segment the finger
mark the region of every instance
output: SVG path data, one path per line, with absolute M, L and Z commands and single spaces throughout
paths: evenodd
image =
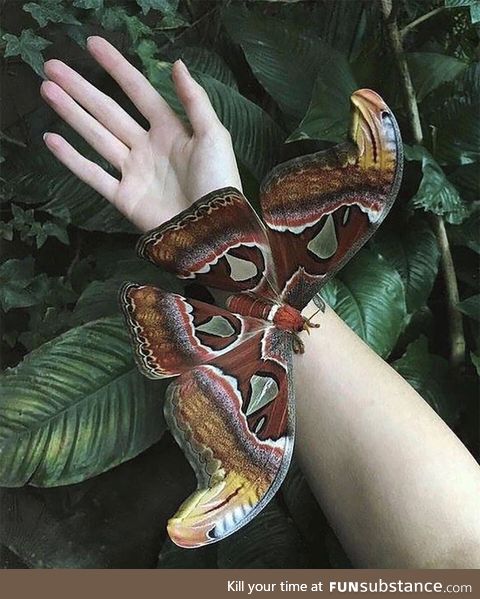
M 45 73 L 50 80 L 56 83 L 91 114 L 121 141 L 130 147 L 147 132 L 124 110 L 113 100 L 95 87 L 75 71 L 61 61 L 53 59 L 46 62 L 44 66 Z
M 183 105 L 193 129 L 196 134 L 202 134 L 210 132 L 213 128 L 223 127 L 216 113 L 204 88 L 193 79 L 184 63 L 180 59 L 174 63 L 172 74 L 177 94 Z
M 144 76 L 132 64 L 128 62 L 118 50 L 103 38 L 92 35 L 87 41 L 87 47 L 94 58 L 116 81 L 142 114 L 151 123 L 166 119 L 181 126 L 181 122 L 167 103 Z
M 71 126 L 102 156 L 118 170 L 121 171 L 121 168 L 129 153 L 128 147 L 111 133 L 101 124 L 76 103 L 62 88 L 52 81 L 44 81 L 41 86 L 41 94 L 51 107 Z
M 85 158 L 67 142 L 64 138 L 57 134 L 51 133 L 45 133 L 44 138 L 45 143 L 48 148 L 58 160 L 68 168 L 72 173 L 99 193 L 112 203 L 116 195 L 119 185 L 119 181 L 113 177 L 97 164 Z

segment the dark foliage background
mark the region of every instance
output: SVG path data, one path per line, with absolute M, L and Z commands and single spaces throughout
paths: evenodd
M 133 108 L 83 50 L 87 35 L 103 33 L 136 63 L 177 110 L 170 80 L 171 62 L 181 56 L 208 92 L 219 115 L 232 134 L 248 198 L 255 202 L 261 177 L 279 160 L 319 149 L 344 138 L 348 124 L 348 96 L 354 88 L 369 86 L 381 93 L 398 117 L 406 145 L 406 172 L 397 205 L 375 239 L 324 289 L 324 296 L 346 322 L 415 386 L 475 454 L 478 448 L 477 377 L 480 366 L 478 273 L 479 39 L 480 2 L 476 0 L 396 0 L 392 14 L 399 27 L 416 98 L 405 96 L 405 73 L 401 77 L 382 10 L 389 1 L 335 0 L 302 1 L 102 0 L 1 1 L 2 103 L 0 308 L 2 321 L 0 424 L 0 562 L 4 568 L 225 567 L 350 567 L 346 557 L 295 463 L 276 498 L 259 517 L 234 537 L 203 550 L 181 551 L 165 538 L 165 522 L 195 485 L 192 472 L 164 426 L 161 407 L 164 385 L 145 380 L 134 367 L 125 329 L 117 313 L 116 290 L 125 279 L 171 286 L 175 283 L 134 256 L 135 232 L 122 216 L 54 161 L 41 142 L 45 130 L 62 131 L 76 146 L 93 155 L 38 98 L 44 58 L 61 57 L 135 114 Z M 412 119 L 412 104 L 419 107 L 422 141 Z

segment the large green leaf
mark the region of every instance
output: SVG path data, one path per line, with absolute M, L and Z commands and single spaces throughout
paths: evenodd
M 466 315 L 480 322 L 480 294 L 477 294 L 466 299 L 462 301 L 457 304 L 457 308 Z
M 480 377 L 480 356 L 479 354 L 474 352 L 470 352 L 470 356 L 476 372 L 479 377 Z
M 296 25 L 242 10 L 237 6 L 232 6 L 223 13 L 223 21 L 232 39 L 241 46 L 253 73 L 268 93 L 274 98 L 285 113 L 299 118 L 303 116 L 308 105 L 316 76 L 320 58 L 317 41 Z M 318 46 L 322 47 L 321 41 Z
M 480 160 L 480 120 L 478 116 L 480 109 L 480 63 L 476 62 L 469 66 L 462 79 L 461 90 L 457 93 L 452 93 L 441 106 L 429 116 L 428 124 L 435 127 L 435 157 L 440 163 L 455 164 L 466 164 Z
M 123 282 L 128 281 L 143 284 L 150 284 L 170 291 L 183 293 L 183 286 L 179 279 L 148 262 L 139 258 L 132 257 L 122 260 L 107 262 L 110 277 L 103 281 L 99 280 L 92 281 L 83 291 L 76 304 L 72 316 L 72 321 L 74 325 L 82 324 L 106 316 L 118 314 L 119 307 L 118 302 L 118 291 Z
M 411 313 L 415 312 L 425 304 L 430 294 L 438 272 L 439 252 L 435 234 L 424 220 L 420 218 L 411 218 L 401 229 L 381 231 L 377 234 L 373 243 L 376 250 L 385 257 L 390 264 L 399 272 L 405 284 L 407 309 Z
M 328 114 L 335 109 L 335 104 L 340 96 L 342 104 L 347 104 L 347 122 L 348 120 L 348 98 L 355 85 L 346 58 L 339 52 L 323 41 L 318 34 L 313 35 L 302 25 L 243 10 L 233 6 L 224 12 L 224 22 L 232 39 L 241 46 L 253 73 L 268 93 L 276 100 L 283 112 L 299 119 L 303 117 L 310 102 L 309 114 L 315 110 Z M 314 84 L 317 79 L 316 91 L 310 104 Z M 300 139 L 299 132 L 294 139 Z M 327 96 L 321 100 L 321 94 Z
M 448 424 L 453 425 L 458 416 L 461 394 L 451 372 L 447 361 L 442 357 L 430 353 L 428 347 L 428 341 L 426 337 L 422 336 L 410 344 L 402 357 L 391 364 L 418 392 L 437 412 Z
M 412 147 L 405 146 L 405 159 L 413 161 L 421 161 L 423 176 L 417 191 L 412 199 L 413 206 L 428 211 L 444 217 L 447 222 L 451 224 L 459 224 L 468 216 L 469 211 L 456 188 L 447 178 L 443 170 L 431 155 L 425 147 L 417 145 Z
M 78 482 L 98 474 L 137 455 L 159 439 L 165 430 L 162 411 L 163 384 L 149 381 L 139 373 L 133 361 L 127 329 L 119 316 L 97 321 L 69 331 L 28 355 L 20 365 L 2 375 L 0 403 L 0 486 L 20 486 L 29 482 L 37 486 L 53 486 Z
M 155 568 L 159 549 L 166 534 L 166 522 L 184 498 L 188 488 L 194 485 L 194 476 L 180 449 L 167 434 L 161 441 L 135 458 L 107 472 L 79 484 L 40 489 L 29 486 L 12 489 L 0 489 L 0 520 L 2 524 L 0 540 L 31 568 Z
M 478 162 L 471 163 L 459 166 L 453 173 L 449 174 L 448 178 L 460 191 L 464 199 L 471 202 L 475 202 L 478 198 L 480 194 L 480 163 Z
M 234 75 L 222 57 L 208 48 L 187 46 L 178 51 L 176 57 L 182 59 L 190 70 L 202 73 L 214 78 L 228 86 L 237 89 L 237 86 Z
M 37 302 L 36 295 L 32 286 L 34 267 L 34 261 L 32 257 L 28 257 L 23 259 L 10 259 L 0 265 L 0 305 L 2 310 L 6 312 L 13 308 L 20 308 L 32 306 Z
M 83 229 L 92 231 L 138 233 L 137 229 L 111 204 L 56 161 L 43 144 L 35 145 L 20 152 L 16 170 L 7 174 L 17 202 L 41 205 L 41 209 Z M 60 125 L 59 131 L 86 157 L 96 162 L 106 170 L 110 170 L 108 163 L 97 156 L 77 135 L 73 135 Z
M 480 240 L 479 236 L 480 224 L 480 210 L 476 210 L 469 218 L 459 225 L 453 225 L 448 228 L 448 234 L 450 241 L 454 244 L 467 246 L 478 254 L 480 254 Z
M 350 96 L 357 87 L 349 66 L 345 59 L 337 59 L 335 66 L 335 74 L 327 72 L 320 75 L 316 80 L 311 100 L 306 114 L 297 128 L 289 137 L 287 141 L 294 141 L 302 139 L 318 139 L 335 142 L 343 140 L 347 134 L 350 121 Z
M 340 271 L 335 280 L 329 287 L 335 286 L 335 293 L 329 292 L 328 301 L 335 300 L 330 305 L 345 322 L 381 356 L 386 357 L 393 348 L 404 326 L 407 312 L 405 298 L 405 288 L 399 273 L 389 263 L 386 259 L 365 249 L 360 252 L 356 258 Z
M 451 56 L 429 52 L 410 52 L 406 56 L 410 72 L 412 77 L 417 99 L 420 102 L 430 93 L 439 86 L 458 77 L 468 66 L 465 62 Z
M 208 75 L 194 71 L 192 74 L 205 89 L 220 120 L 231 134 L 236 156 L 258 179 L 262 178 L 275 163 L 280 145 L 284 137 L 283 133 L 267 113 L 254 103 L 242 96 L 239 92 Z M 171 78 L 171 64 L 151 59 L 144 62 L 149 80 L 177 112 L 182 115 L 183 111 L 175 94 Z
M 87 230 L 111 233 L 121 232 L 132 233 L 138 233 L 137 229 L 110 203 L 87 185 L 78 180 L 79 179 L 67 171 L 60 175 L 52 177 L 49 182 L 49 201 L 41 208 L 53 215 L 61 217 L 68 211 L 70 223 Z

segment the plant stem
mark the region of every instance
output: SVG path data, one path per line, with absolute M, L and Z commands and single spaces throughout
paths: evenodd
M 442 217 L 432 213 L 430 216 L 440 250 L 442 270 L 446 287 L 449 322 L 450 350 L 450 362 L 452 366 L 459 367 L 463 364 L 465 356 L 465 341 L 463 327 L 463 317 L 456 307 L 459 300 L 458 284 L 448 238 L 446 233 L 445 224 Z M 416 96 L 407 62 L 403 50 L 402 37 L 396 19 L 392 14 L 392 0 L 380 0 L 381 7 L 393 52 L 397 61 L 402 81 L 406 107 L 413 138 L 416 144 L 423 144 L 423 134 Z
M 400 36 L 403 38 L 409 31 L 413 29 L 421 23 L 441 12 L 448 7 L 444 6 L 439 6 L 441 7 L 436 8 L 421 16 L 405 26 L 400 32 Z
M 450 249 L 448 237 L 446 231 L 444 220 L 440 217 L 432 213 L 431 218 L 432 225 L 438 242 L 441 254 L 441 263 L 444 279 L 446 284 L 447 302 L 451 345 L 450 348 L 450 361 L 453 366 L 458 367 L 463 364 L 465 357 L 465 341 L 463 331 L 463 318 L 461 313 L 456 307 L 459 301 L 459 293 L 456 278 L 455 268 Z M 453 284 L 449 283 L 453 280 Z
M 8 135 L 2 131 L 0 131 L 0 140 L 3 140 L 14 145 L 25 148 L 26 144 L 23 142 L 19 140 Z

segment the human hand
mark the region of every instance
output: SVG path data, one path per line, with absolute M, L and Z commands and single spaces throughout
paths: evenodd
M 86 45 L 92 56 L 116 81 L 150 124 L 148 132 L 114 101 L 61 61 L 52 59 L 45 63 L 45 73 L 49 80 L 42 82 L 41 94 L 50 106 L 120 173 L 119 180 L 83 156 L 58 134 L 48 132 L 44 137 L 47 147 L 71 172 L 102 195 L 141 230 L 149 230 L 172 217 L 208 192 L 227 186 L 242 187 L 229 133 L 220 122 L 203 88 L 192 78 L 182 61 L 174 63 L 172 75 L 176 91 L 191 124 L 191 130 L 182 122 L 144 76 L 123 57 L 111 44 L 101 37 L 90 37 Z

